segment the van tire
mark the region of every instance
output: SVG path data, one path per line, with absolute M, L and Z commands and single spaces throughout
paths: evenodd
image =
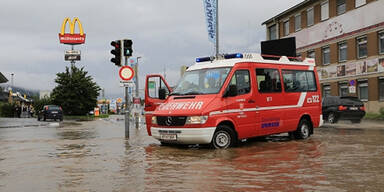
M 235 146 L 237 142 L 237 140 L 236 135 L 233 129 L 226 125 L 219 125 L 216 130 L 213 136 L 211 143 L 211 147 L 217 149 L 224 149 Z
M 304 119 L 301 119 L 298 126 L 296 131 L 293 134 L 293 135 L 295 138 L 296 139 L 306 139 L 310 136 L 311 130 L 310 132 L 311 126 L 311 125 L 309 121 L 307 119 L 303 118 Z

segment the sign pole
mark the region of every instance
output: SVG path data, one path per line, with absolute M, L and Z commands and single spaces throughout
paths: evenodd
M 136 87 L 135 94 L 136 98 L 140 98 L 139 95 L 139 84 L 138 73 L 138 69 L 139 59 L 142 57 L 137 57 L 137 60 L 135 68 L 136 69 L 135 72 L 136 85 L 135 89 Z M 137 130 L 139 127 L 139 114 L 136 110 L 135 117 L 135 126 Z M 139 104 L 135 104 L 136 106 L 139 105 L 139 107 L 141 103 Z
M 129 105 L 128 90 L 128 86 L 125 86 L 125 101 L 126 105 L 125 114 L 125 138 L 128 139 L 129 139 L 129 113 L 130 115 L 129 109 Z M 125 57 L 125 66 L 129 65 L 128 64 L 128 59 L 129 58 Z
M 220 0 L 216 0 L 216 43 L 215 41 L 216 45 L 216 57 L 218 60 L 219 56 L 219 9 L 218 5 L 219 7 L 218 1 Z

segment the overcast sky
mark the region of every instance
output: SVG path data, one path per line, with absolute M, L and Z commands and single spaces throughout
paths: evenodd
M 207 32 L 202 0 L 100 0 L 68 0 L 64 1 L 50 0 L 0 0 L 0 70 L 10 81 L 13 72 L 15 86 L 38 90 L 52 90 L 56 85 L 54 81 L 56 73 L 65 71 L 65 66 L 70 66 L 69 62 L 64 61 L 64 51 L 70 49 L 69 45 L 60 44 L 58 34 L 61 28 L 62 22 L 65 17 L 79 17 L 86 34 L 85 44 L 76 46 L 74 48 L 81 51 L 82 60 L 75 65 L 86 69 L 99 86 L 105 89 L 105 93 L 108 98 L 123 96 L 123 88 L 119 87 L 118 67 L 109 61 L 112 59 L 110 41 L 119 39 L 128 38 L 133 40 L 134 56 L 141 56 L 139 63 L 140 88 L 143 88 L 145 75 L 155 73 L 163 73 L 165 67 L 167 82 L 174 86 L 180 77 L 180 66 L 185 65 L 192 65 L 196 57 L 214 55 L 214 45 L 209 42 Z M 265 26 L 261 26 L 262 22 L 291 7 L 303 0 L 271 0 L 267 1 L 253 0 L 219 0 L 219 17 L 220 53 L 251 52 L 259 52 L 259 42 L 265 39 Z

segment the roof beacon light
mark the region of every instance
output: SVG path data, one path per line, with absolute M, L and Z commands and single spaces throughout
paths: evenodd
M 202 62 L 211 61 L 211 57 L 203 57 L 201 58 L 196 58 L 196 61 L 197 63 Z
M 243 54 L 239 53 L 234 53 L 236 54 L 228 54 L 224 55 L 225 60 L 226 59 L 239 58 L 243 58 Z

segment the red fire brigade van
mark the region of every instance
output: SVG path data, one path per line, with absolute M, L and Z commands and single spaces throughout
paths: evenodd
M 276 59 L 269 59 L 259 54 L 231 54 L 217 60 L 210 57 L 196 59 L 196 64 L 189 67 L 176 87 L 172 90 L 161 75 L 148 75 L 146 79 L 145 94 L 145 112 L 147 127 L 147 132 L 162 143 L 189 144 L 210 144 L 215 148 L 226 148 L 234 145 L 240 140 L 253 137 L 262 136 L 287 132 L 292 136 L 298 139 L 306 139 L 313 133 L 313 129 L 322 125 L 321 100 L 320 88 L 314 60 L 309 58 L 303 61 L 291 60 L 287 56 L 282 56 Z

